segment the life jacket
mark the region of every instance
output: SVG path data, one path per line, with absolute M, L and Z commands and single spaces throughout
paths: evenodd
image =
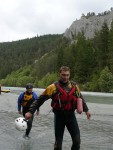
M 24 107 L 28 107 L 32 104 L 33 100 L 33 94 L 32 93 L 28 95 L 25 91 L 24 94 L 22 102 L 22 106 Z
M 77 98 L 75 91 L 76 93 L 76 86 L 74 85 L 72 85 L 72 87 L 70 91 L 71 92 L 66 92 L 60 85 L 59 83 L 54 84 L 56 85 L 56 90 L 57 88 L 56 92 L 57 91 L 55 95 L 54 95 L 52 99 L 51 106 L 54 108 L 52 109 L 59 110 L 65 110 L 69 111 L 71 110 L 75 110 L 76 106 Z

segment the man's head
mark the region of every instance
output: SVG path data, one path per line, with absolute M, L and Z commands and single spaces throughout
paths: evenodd
M 66 66 L 62 66 L 60 69 L 59 74 L 60 72 L 60 79 L 63 83 L 67 83 L 69 81 L 70 75 L 70 68 Z
M 28 93 L 32 93 L 33 87 L 34 86 L 30 83 L 29 82 L 26 86 L 26 90 Z

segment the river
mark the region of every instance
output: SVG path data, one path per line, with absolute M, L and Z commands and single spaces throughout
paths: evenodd
M 0 98 L 0 150 L 53 150 L 54 140 L 54 130 L 53 117 L 54 117 L 52 112 L 50 112 L 51 109 L 50 104 L 50 100 L 46 101 L 43 106 L 41 106 L 40 110 L 40 114 L 39 116 L 35 116 L 33 124 L 33 127 L 30 134 L 31 138 L 28 140 L 23 139 L 22 137 L 24 133 L 23 131 L 19 131 L 15 129 L 14 122 L 14 120 L 20 116 L 17 112 L 17 99 L 20 93 L 21 92 L 25 90 L 24 88 L 6 87 L 2 87 L 5 89 L 9 89 L 12 91 L 9 93 L 1 93 Z M 81 150 L 113 150 L 113 94 L 105 93 L 86 92 L 82 92 L 83 95 L 92 114 L 91 120 L 87 120 L 84 112 L 82 115 L 80 115 L 76 113 L 76 115 L 80 129 L 81 137 Z M 71 148 L 71 144 L 72 144 L 70 136 L 66 128 L 65 130 L 63 144 L 63 150 L 70 150 Z M 39 96 L 43 89 L 34 89 Z

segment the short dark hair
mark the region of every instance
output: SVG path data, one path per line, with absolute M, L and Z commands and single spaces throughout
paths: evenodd
M 26 89 L 33 89 L 33 85 L 30 83 L 29 82 L 26 86 Z
M 59 71 L 61 74 L 61 71 L 69 71 L 70 73 L 70 68 L 67 66 L 62 66 Z

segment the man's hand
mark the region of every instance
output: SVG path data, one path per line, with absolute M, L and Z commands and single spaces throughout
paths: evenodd
M 25 119 L 28 120 L 32 117 L 32 114 L 29 112 L 28 111 L 25 115 Z
M 88 110 L 86 113 L 87 117 L 87 119 L 90 119 L 91 118 L 91 114 Z

